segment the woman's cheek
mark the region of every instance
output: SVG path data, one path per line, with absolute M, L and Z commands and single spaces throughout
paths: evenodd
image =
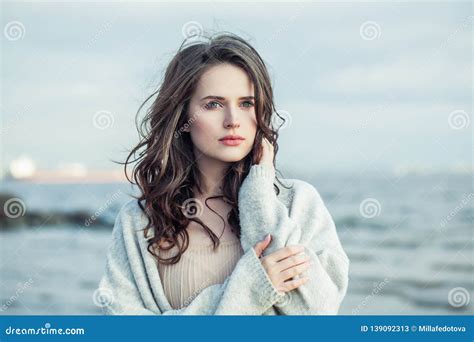
M 214 140 L 215 130 L 214 126 L 212 122 L 208 122 L 204 120 L 197 120 L 195 123 L 195 131 L 199 136 L 199 141 L 202 141 L 207 143 L 211 141 L 209 140 Z

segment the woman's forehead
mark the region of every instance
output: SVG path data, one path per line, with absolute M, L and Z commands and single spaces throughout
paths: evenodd
M 227 98 L 234 98 L 254 96 L 254 89 L 252 81 L 244 70 L 236 66 L 227 63 L 214 66 L 205 71 L 201 76 L 196 87 L 196 96 L 200 99 L 207 96 L 217 96 Z

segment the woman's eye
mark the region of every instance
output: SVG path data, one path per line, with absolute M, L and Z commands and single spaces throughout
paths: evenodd
M 220 105 L 219 103 L 215 101 L 212 101 L 208 103 L 205 106 L 206 109 L 214 109 L 219 107 L 217 106 L 221 106 Z
M 254 105 L 253 102 L 249 101 L 246 101 L 242 103 L 243 106 L 247 108 L 249 108 L 253 106 Z

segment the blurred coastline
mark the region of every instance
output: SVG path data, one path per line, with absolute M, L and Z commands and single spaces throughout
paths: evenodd
M 460 307 L 453 303 L 453 291 L 459 291 L 469 299 L 474 291 L 473 240 L 472 224 L 474 216 L 472 178 L 470 174 L 451 174 L 357 175 L 326 174 L 302 177 L 317 188 L 334 219 L 340 239 L 351 261 L 349 289 L 339 314 L 472 314 L 473 304 L 469 301 Z M 1 251 L 1 263 L 0 314 L 99 314 L 99 308 L 94 305 L 92 296 L 104 269 L 106 252 L 115 218 L 121 206 L 133 196 L 138 194 L 137 189 L 124 182 L 45 182 L 8 180 L 2 182 L 0 189 L 2 205 L 5 209 L 8 201 L 17 208 L 10 207 L 10 217 L 1 217 L 0 241 Z M 285 178 L 299 178 L 294 175 Z

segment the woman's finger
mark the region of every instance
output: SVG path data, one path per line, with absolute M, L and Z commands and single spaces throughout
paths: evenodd
M 279 277 L 285 281 L 300 274 L 309 269 L 310 265 L 310 262 L 305 262 L 302 264 L 300 264 L 292 267 L 280 273 Z
M 307 276 L 300 278 L 284 282 L 282 286 L 279 287 L 284 289 L 282 291 L 288 292 L 301 286 L 306 283 L 309 279 L 309 277 L 305 277 Z
M 267 234 L 265 238 L 257 243 L 254 247 L 255 252 L 258 257 L 262 257 L 261 256 L 263 252 L 268 246 L 270 243 L 271 239 L 271 235 L 269 234 Z
M 284 259 L 280 260 L 275 266 L 276 270 L 280 272 L 281 272 L 289 268 L 303 263 L 310 260 L 309 256 L 305 254 L 299 253 L 300 254 L 293 255 Z
M 289 245 L 291 246 L 286 246 L 270 254 L 266 257 L 270 263 L 271 264 L 273 264 L 292 255 L 294 255 L 300 253 L 305 250 L 303 245 Z

